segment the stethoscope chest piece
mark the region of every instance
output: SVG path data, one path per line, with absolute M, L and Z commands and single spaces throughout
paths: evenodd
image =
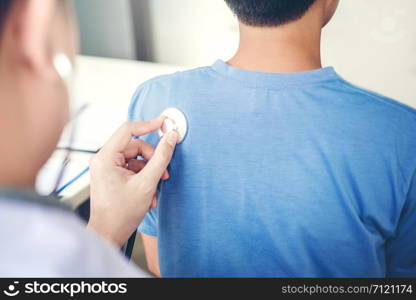
M 163 126 L 158 132 L 159 136 L 162 137 L 166 133 L 174 130 L 178 132 L 179 137 L 178 142 L 178 144 L 182 142 L 186 136 L 188 128 L 187 121 L 185 116 L 179 109 L 175 108 L 169 108 L 165 110 L 164 110 L 161 115 L 166 117 Z

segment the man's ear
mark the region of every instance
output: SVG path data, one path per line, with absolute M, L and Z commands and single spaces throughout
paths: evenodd
M 5 45 L 11 45 L 8 50 L 17 59 L 32 71 L 36 72 L 40 70 L 46 65 L 51 63 L 51 44 L 50 40 L 52 23 L 57 4 L 55 0 L 19 0 L 17 1 L 12 1 L 12 9 L 8 17 L 8 21 L 4 33 L 4 37 Z
M 339 0 L 327 0 L 325 1 L 324 10 L 325 18 L 323 26 L 327 25 L 334 15 L 336 11 L 339 4 Z

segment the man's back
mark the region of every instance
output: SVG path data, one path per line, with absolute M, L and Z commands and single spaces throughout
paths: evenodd
M 307 72 L 285 74 L 252 72 L 233 68 L 218 60 L 213 66 L 157 78 L 140 87 L 133 100 L 130 111 L 130 120 L 152 119 L 169 107 L 177 107 L 186 114 L 189 124 L 189 132 L 183 143 L 178 146 L 171 164 L 171 179 L 160 186 L 159 205 L 147 217 L 139 230 L 148 235 L 157 235 L 162 276 L 282 276 L 286 277 L 399 276 L 416 276 L 415 238 L 416 214 L 416 191 L 414 174 L 416 167 L 416 113 L 413 109 L 353 86 L 344 81 L 330 68 Z M 153 133 L 144 139 L 155 145 L 158 139 Z

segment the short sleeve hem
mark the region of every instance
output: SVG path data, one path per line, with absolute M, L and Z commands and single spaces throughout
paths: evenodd
M 145 224 L 141 224 L 138 228 L 138 232 L 142 233 L 146 235 L 157 237 L 157 231 L 151 227 Z

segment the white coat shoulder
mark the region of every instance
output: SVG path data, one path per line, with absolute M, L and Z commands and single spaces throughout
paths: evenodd
M 147 277 L 148 275 L 126 260 L 116 248 L 102 240 L 93 233 L 86 230 L 85 225 L 80 219 L 71 213 L 61 209 L 24 201 L 8 200 L 0 200 L 0 277 Z

